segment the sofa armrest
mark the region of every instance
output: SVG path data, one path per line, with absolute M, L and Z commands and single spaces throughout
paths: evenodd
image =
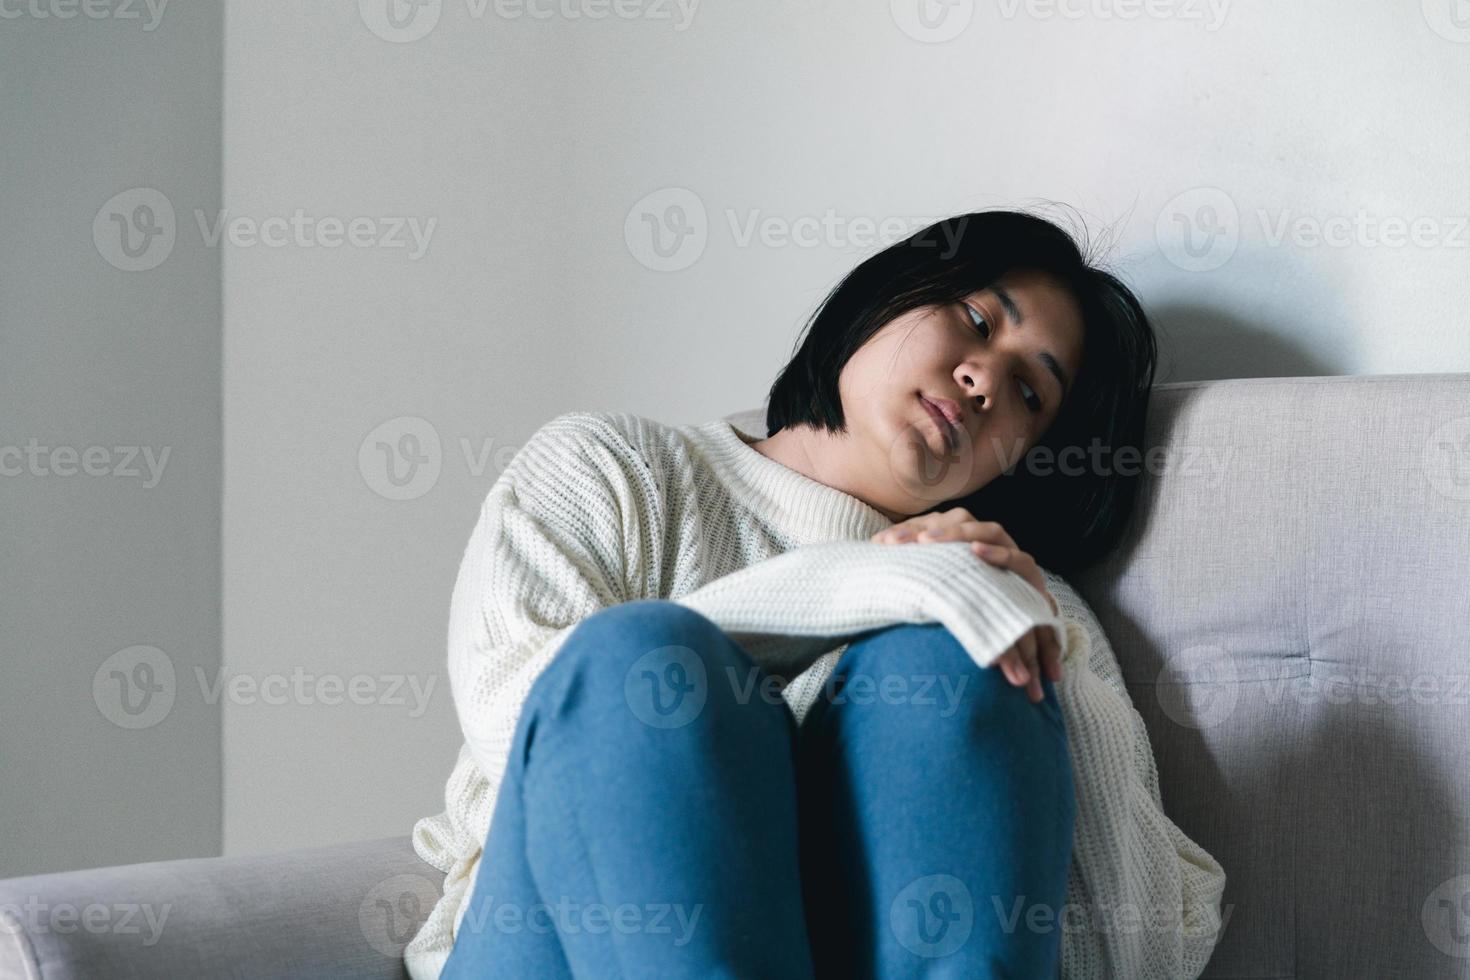
M 176 860 L 22 877 L 0 881 L 0 980 L 67 980 L 96 977 L 405 978 L 401 951 L 429 913 L 442 888 L 443 874 L 419 859 L 405 836 L 255 856 Z

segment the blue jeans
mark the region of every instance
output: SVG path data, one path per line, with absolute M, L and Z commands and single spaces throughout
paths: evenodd
M 1076 803 L 1063 720 L 1052 683 L 1043 679 L 1044 701 L 1035 705 L 996 668 L 979 668 L 942 624 L 899 624 L 854 638 L 799 727 L 768 673 L 709 619 L 672 601 L 651 598 L 608 607 L 580 622 L 531 689 L 520 716 L 473 891 L 442 977 L 731 979 L 1056 977 Z

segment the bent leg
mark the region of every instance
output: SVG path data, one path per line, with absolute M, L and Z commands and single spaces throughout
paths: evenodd
M 867 978 L 896 976 L 1045 978 L 1057 976 L 1063 911 L 1074 829 L 1075 799 L 1064 725 L 1053 684 L 1043 679 L 1044 701 L 1034 704 L 996 668 L 980 668 L 942 624 L 890 626 L 851 643 L 800 727 L 798 753 L 802 862 L 813 954 L 819 977 Z
M 485 969 L 498 975 L 599 978 L 688 976 L 811 980 L 812 970 L 800 883 L 795 776 L 795 721 L 778 695 L 762 696 L 764 673 L 745 652 L 704 616 L 667 600 L 639 600 L 603 610 L 580 623 L 532 687 L 520 717 L 474 894 L 464 921 L 486 923 L 479 932 L 461 930 L 448 966 L 455 967 L 462 937 L 474 936 L 463 959 L 463 976 Z M 503 894 L 523 919 L 551 925 L 542 935 L 494 926 Z

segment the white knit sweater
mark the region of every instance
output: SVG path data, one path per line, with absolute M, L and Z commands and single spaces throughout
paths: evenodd
M 898 622 L 942 622 L 980 665 L 987 666 L 1037 624 L 1053 626 L 1063 647 L 1063 678 L 1056 687 L 1068 734 L 1078 808 L 1066 905 L 1038 927 L 1062 928 L 1062 977 L 1176 980 L 1200 975 L 1218 938 L 1225 872 L 1163 813 L 1147 731 L 1128 698 L 1116 660 L 1090 608 L 1063 579 L 1046 571 L 1047 587 L 1062 608 L 1060 617 L 1019 574 L 983 562 L 962 542 L 879 544 L 867 540 L 893 522 L 857 498 L 808 478 L 750 448 L 753 440 L 722 420 L 678 428 L 628 414 L 572 412 L 549 421 L 521 448 L 488 493 L 464 554 L 450 605 L 447 668 L 464 743 L 445 789 L 445 812 L 417 821 L 412 838 L 418 856 L 445 873 L 444 893 L 404 953 L 413 980 L 438 977 L 469 899 L 519 713 L 531 685 L 578 622 L 599 609 L 642 598 L 667 598 L 693 608 L 721 627 L 771 673 L 793 680 L 781 691 L 798 720 L 805 715 L 853 635 Z M 975 913 L 1012 915 L 1011 908 Z

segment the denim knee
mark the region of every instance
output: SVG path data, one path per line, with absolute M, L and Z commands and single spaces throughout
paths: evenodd
M 1034 733 L 1038 738 L 1025 740 L 1041 749 L 1067 737 L 1059 702 L 1052 681 L 1042 676 L 1043 701 L 1033 704 L 1025 686 L 1013 686 L 997 666 L 981 667 L 946 627 L 939 623 L 898 624 L 870 634 L 848 646 L 821 696 L 835 705 L 867 705 L 903 707 L 900 711 L 861 711 L 865 721 L 880 724 L 887 718 L 908 731 L 927 722 L 944 725 L 956 716 L 980 718 L 987 725 L 1006 724 L 1021 734 Z
M 634 600 L 597 611 L 576 625 L 533 685 L 525 707 L 538 711 L 541 725 L 554 725 L 559 734 L 613 732 L 620 722 L 631 720 L 641 723 L 630 730 L 681 728 L 708 714 L 710 703 L 726 704 L 745 695 L 760 699 L 764 678 L 752 658 L 705 616 L 669 599 Z

